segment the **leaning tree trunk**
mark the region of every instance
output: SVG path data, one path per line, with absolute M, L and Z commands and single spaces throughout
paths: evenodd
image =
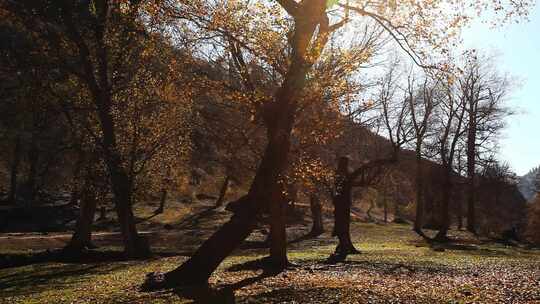
M 261 109 L 262 117 L 267 128 L 267 145 L 251 186 L 245 200 L 245 206 L 238 211 L 234 216 L 199 247 L 192 257 L 179 267 L 165 274 L 162 282 L 154 276 L 150 276 L 146 287 L 153 288 L 186 284 L 206 284 L 210 276 L 221 263 L 254 229 L 257 219 L 257 215 L 263 206 L 269 204 L 274 193 L 280 188 L 278 183 L 287 165 L 290 148 L 291 133 L 298 105 L 297 100 L 305 86 L 307 73 L 319 55 L 327 40 L 328 20 L 325 11 L 325 2 L 321 1 L 307 3 L 302 10 L 295 11 L 300 15 L 294 16 L 295 22 L 295 29 L 291 39 L 291 62 L 285 77 L 273 100 L 265 103 Z M 315 47 L 312 45 L 313 37 L 320 23 L 319 31 Z M 320 20 L 312 16 L 325 17 Z
M 220 190 L 219 195 L 216 201 L 215 205 L 218 207 L 222 206 L 228 189 L 230 180 L 230 176 L 228 175 L 226 175 Z
M 81 253 L 87 249 L 96 248 L 91 241 L 91 234 L 97 203 L 95 195 L 92 190 L 85 189 L 81 198 L 80 205 L 80 213 L 76 225 L 76 229 L 70 241 L 63 250 L 70 255 L 76 255 Z
M 279 190 L 278 182 L 279 176 L 287 164 L 290 142 L 290 134 L 292 121 L 282 125 L 277 129 L 269 130 L 269 141 L 253 182 L 247 195 L 244 199 L 243 206 L 217 231 L 198 248 L 191 258 L 179 267 L 165 274 L 164 286 L 169 286 L 205 284 L 210 276 L 226 257 L 230 255 L 253 230 L 257 222 L 257 215 L 262 206 L 269 203 L 269 198 Z
M 313 223 L 312 228 L 309 234 L 313 236 L 317 236 L 322 234 L 324 232 L 324 228 L 322 214 L 322 205 L 319 196 L 316 194 L 311 194 L 310 197 L 310 206 L 312 219 Z
M 253 230 L 256 226 L 258 213 L 264 206 L 268 206 L 273 195 L 280 189 L 279 180 L 287 165 L 290 146 L 290 139 L 296 108 L 294 101 L 296 78 L 305 78 L 305 71 L 299 67 L 294 68 L 294 63 L 290 70 L 298 72 L 292 74 L 278 93 L 274 101 L 267 105 L 265 122 L 267 126 L 267 136 L 268 140 L 266 148 L 247 196 L 243 198 L 244 202 L 242 207 L 232 216 L 230 220 L 226 223 L 200 246 L 193 256 L 179 267 L 165 274 L 163 282 L 150 278 L 148 288 L 157 288 L 165 286 L 176 286 L 184 284 L 206 284 L 210 276 L 226 257 L 230 255 Z

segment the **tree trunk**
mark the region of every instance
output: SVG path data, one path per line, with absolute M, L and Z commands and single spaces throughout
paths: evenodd
M 97 202 L 93 191 L 85 190 L 81 199 L 79 216 L 76 225 L 76 229 L 70 241 L 63 250 L 69 254 L 79 254 L 86 249 L 96 248 L 91 241 L 91 227 L 94 221 L 94 217 L 95 215 Z
M 274 193 L 270 206 L 270 259 L 271 267 L 277 271 L 284 269 L 289 265 L 286 248 L 287 244 L 286 229 L 286 221 L 287 197 L 283 192 L 284 188 L 279 189 Z
M 128 257 L 147 257 L 150 253 L 150 249 L 147 240 L 139 235 L 136 228 L 135 221 L 132 209 L 132 193 L 127 176 L 121 172 L 113 170 L 114 173 L 111 178 L 115 204 L 115 209 L 117 214 L 124 243 L 124 254 Z
M 75 205 L 78 201 L 80 198 L 82 189 L 81 188 L 80 181 L 81 179 L 80 172 L 83 166 L 84 162 L 84 153 L 81 148 L 78 152 L 78 158 L 75 164 L 72 177 L 73 179 L 71 186 L 71 192 L 69 204 L 71 205 Z
M 469 124 L 467 138 L 467 185 L 466 189 L 467 193 L 467 230 L 476 235 L 475 211 L 476 189 L 475 184 L 476 162 L 476 135 L 477 131 L 476 126 L 476 109 L 474 101 L 471 99 L 469 107 Z
M 122 160 L 121 156 L 117 150 L 115 126 L 111 111 L 111 99 L 108 91 L 95 88 L 91 91 L 93 91 L 103 138 L 103 156 L 110 178 L 111 186 L 115 208 L 118 218 L 124 244 L 124 254 L 128 257 L 145 257 L 150 255 L 150 249 L 147 240 L 139 235 L 136 228 L 132 207 L 132 196 L 133 192 L 132 185 L 133 181 L 122 164 Z M 106 77 L 102 76 L 102 81 L 106 81 Z
M 414 231 L 424 238 L 426 237 L 422 229 L 423 229 L 425 208 L 424 203 L 424 176 L 421 154 L 421 146 L 417 143 L 416 150 L 416 176 L 415 180 L 416 186 L 416 213 L 414 225 Z
M 279 136 L 269 136 L 269 141 L 258 169 L 247 196 L 243 198 L 242 207 L 232 216 L 230 220 L 226 223 L 200 246 L 190 259 L 177 268 L 165 274 L 164 286 L 169 286 L 206 284 L 209 277 L 227 256 L 229 256 L 252 231 L 255 227 L 257 222 L 257 215 L 262 206 L 269 204 L 269 199 L 278 189 L 278 178 L 286 164 L 289 150 L 291 126 L 286 126 L 279 133 L 275 130 L 269 132 Z
M 388 202 L 387 200 L 386 193 L 383 193 L 383 200 L 384 216 L 384 223 L 388 223 Z
M 154 214 L 160 214 L 164 212 L 165 203 L 166 203 L 167 194 L 167 190 L 164 186 L 161 190 L 160 203 L 159 207 L 155 210 Z
M 448 241 L 447 233 L 450 227 L 450 222 L 449 207 L 451 196 L 452 187 L 451 176 L 451 168 L 448 168 L 449 165 L 446 165 L 444 169 L 444 177 L 442 199 L 439 212 L 439 221 L 440 227 L 438 232 L 434 239 L 435 241 L 444 242 Z
M 334 231 L 338 239 L 338 244 L 333 255 L 328 260 L 335 262 L 345 260 L 348 254 L 356 254 L 360 252 L 353 245 L 350 234 L 350 217 L 352 201 L 352 182 L 349 178 L 348 159 L 347 157 L 340 157 L 338 164 L 338 168 L 336 171 L 336 192 L 333 198 L 334 210 Z
M 350 254 L 356 254 L 360 252 L 353 245 L 350 234 L 350 227 L 351 197 L 351 190 L 350 189 L 343 189 L 343 193 L 335 196 L 333 200 L 334 204 L 334 227 L 335 233 L 338 238 L 338 244 L 333 255 L 328 259 L 334 262 L 343 261 Z
M 457 200 L 459 201 L 456 201 L 457 205 L 457 216 L 456 214 L 458 225 L 458 230 L 461 230 L 463 227 L 463 215 L 462 204 L 461 200 Z
M 215 203 L 216 207 L 219 207 L 223 205 L 224 199 L 229 186 L 230 179 L 230 175 L 226 175 L 220 190 L 219 195 Z
M 36 186 L 36 181 L 38 169 L 39 153 L 38 149 L 35 145 L 35 143 L 32 143 L 30 148 L 28 152 L 29 167 L 29 171 L 25 185 L 25 191 L 26 191 L 25 195 L 26 203 L 33 203 L 37 191 Z
M 252 231 L 255 227 L 257 216 L 262 207 L 269 204 L 273 195 L 280 189 L 278 182 L 288 163 L 288 156 L 290 148 L 290 139 L 297 109 L 297 100 L 305 85 L 307 73 L 311 66 L 307 61 L 307 53 L 313 36 L 320 21 L 316 18 L 306 18 L 317 7 L 319 13 L 326 17 L 324 2 L 320 1 L 308 4 L 309 12 L 301 17 L 295 17 L 295 29 L 292 39 L 292 46 L 291 63 L 281 86 L 276 93 L 275 98 L 264 105 L 261 110 L 262 117 L 267 128 L 267 145 L 251 186 L 245 200 L 245 207 L 240 209 L 235 215 L 206 241 L 199 248 L 190 259 L 174 270 L 165 274 L 163 282 L 159 282 L 151 276 L 148 282 L 148 288 L 152 288 L 185 284 L 206 284 L 210 276 L 221 263 Z M 312 53 L 309 60 L 314 60 Z
M 319 198 L 317 194 L 311 194 L 310 197 L 310 206 L 312 219 L 313 223 L 310 235 L 314 236 L 318 236 L 324 232 L 324 227 L 322 215 L 322 205 Z
M 21 158 L 21 143 L 20 136 L 16 136 L 15 143 L 13 153 L 13 161 L 10 172 L 10 188 L 8 196 L 8 202 L 12 204 L 16 204 L 17 194 L 17 183 L 19 166 Z

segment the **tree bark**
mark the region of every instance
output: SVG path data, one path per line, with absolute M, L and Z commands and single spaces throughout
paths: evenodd
M 425 237 L 423 230 L 425 208 L 424 203 L 424 176 L 421 153 L 421 146 L 417 143 L 416 150 L 416 176 L 415 180 L 416 186 L 416 213 L 414 225 L 414 231 L 421 236 Z
M 324 227 L 322 215 L 322 205 L 319 196 L 315 194 L 311 194 L 310 197 L 310 205 L 312 220 L 313 221 L 312 228 L 310 234 L 310 235 L 315 236 L 321 235 L 324 231 Z
M 457 214 L 456 214 L 458 225 L 458 230 L 461 230 L 463 227 L 463 211 L 462 204 L 461 200 L 457 200 L 459 201 L 456 201 L 457 206 Z
M 115 210 L 117 214 L 124 243 L 124 254 L 128 257 L 145 257 L 150 255 L 150 249 L 147 240 L 139 235 L 136 228 L 134 216 L 132 208 L 132 191 L 127 176 L 120 171 L 112 170 L 114 173 L 111 178 L 115 204 Z
M 91 233 L 95 215 L 97 203 L 95 195 L 92 190 L 85 189 L 81 198 L 80 205 L 80 213 L 76 225 L 76 229 L 70 241 L 63 250 L 69 254 L 80 254 L 86 249 L 90 249 L 95 248 L 91 241 Z
M 448 164 L 444 165 L 444 169 L 443 184 L 442 199 L 439 212 L 439 221 L 440 227 L 438 232 L 434 239 L 435 241 L 442 242 L 447 242 L 448 240 L 447 234 L 450 227 L 450 222 L 449 207 L 451 196 L 452 190 L 451 173 L 451 169 Z
M 219 207 L 223 205 L 224 199 L 228 189 L 230 180 L 230 176 L 228 175 L 226 175 L 220 190 L 219 195 L 215 203 L 216 207 Z
M 111 186 L 114 199 L 115 210 L 117 214 L 124 244 L 124 254 L 128 257 L 145 257 L 150 255 L 150 248 L 147 240 L 139 235 L 136 228 L 132 207 L 133 181 L 133 176 L 129 177 L 125 169 L 122 164 L 121 156 L 117 150 L 115 126 L 113 118 L 110 111 L 111 103 L 109 92 L 96 89 L 95 95 L 98 111 L 99 120 L 103 136 L 103 157 L 110 176 Z
M 274 270 L 279 271 L 286 268 L 289 264 L 287 256 L 286 217 L 287 201 L 287 197 L 283 192 L 282 182 L 280 182 L 281 187 L 273 195 L 272 201 L 270 203 L 270 265 Z
M 477 121 L 477 106 L 475 101 L 471 99 L 469 102 L 469 122 L 467 138 L 467 185 L 466 189 L 467 193 L 467 230 L 476 235 L 475 211 L 476 189 L 475 185 L 476 163 L 476 139 L 477 127 L 476 129 Z
M 350 234 L 350 217 L 352 201 L 352 182 L 349 178 L 348 159 L 347 157 L 341 157 L 338 164 L 338 168 L 336 171 L 336 192 L 333 198 L 334 210 L 334 231 L 339 240 L 334 255 L 330 257 L 330 260 L 340 261 L 345 259 L 350 254 L 356 254 L 360 252 L 353 245 Z

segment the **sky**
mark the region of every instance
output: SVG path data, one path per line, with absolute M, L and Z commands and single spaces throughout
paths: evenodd
M 501 28 L 492 28 L 488 25 L 477 22 L 463 32 L 464 45 L 468 48 L 486 49 L 489 53 L 494 52 L 498 54 L 498 67 L 500 71 L 508 73 L 519 80 L 520 85 L 513 90 L 512 96 L 509 102 L 511 107 L 517 111 L 517 115 L 508 119 L 506 128 L 504 132 L 500 147 L 500 160 L 507 161 L 515 172 L 519 175 L 524 175 L 532 168 L 540 165 L 540 2 L 531 11 L 528 22 L 507 25 Z

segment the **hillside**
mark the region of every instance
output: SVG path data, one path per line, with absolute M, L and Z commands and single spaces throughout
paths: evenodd
M 520 191 L 528 202 L 532 202 L 535 196 L 537 191 L 538 177 L 540 173 L 540 166 L 530 170 L 528 173 L 520 177 L 518 183 L 518 187 Z

